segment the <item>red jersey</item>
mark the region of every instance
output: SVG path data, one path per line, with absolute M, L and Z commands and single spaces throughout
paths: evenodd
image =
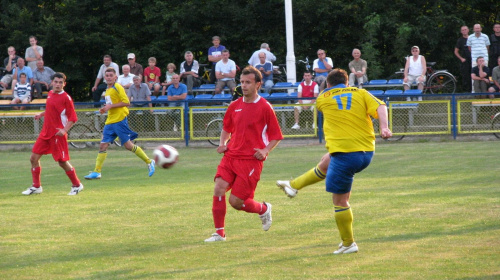
M 146 81 L 147 83 L 151 82 L 155 82 L 156 81 L 156 77 L 160 77 L 161 75 L 161 73 L 160 68 L 156 67 L 153 70 L 149 67 L 148 67 L 144 69 L 144 76 L 146 77 Z
M 75 111 L 73 102 L 71 97 L 65 92 L 56 93 L 51 90 L 48 95 L 46 105 L 43 127 L 40 133 L 39 138 L 44 139 L 49 139 L 55 136 L 59 128 L 64 128 L 68 121 L 71 121 L 75 123 L 78 119 Z
M 303 81 L 300 85 L 301 89 L 302 97 L 314 97 L 315 87 L 316 89 L 317 83 L 313 81 L 312 80 L 310 85 L 306 85 L 305 81 Z
M 266 147 L 271 140 L 282 140 L 283 138 L 279 124 L 272 106 L 263 98 L 259 96 L 253 103 L 247 103 L 243 102 L 243 97 L 231 103 L 226 112 L 223 122 L 223 129 L 227 132 L 231 133 L 231 138 L 224 156 L 241 159 L 257 159 L 253 156 L 255 153 L 255 148 L 261 149 Z

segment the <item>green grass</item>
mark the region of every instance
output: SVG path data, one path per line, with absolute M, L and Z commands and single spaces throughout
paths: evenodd
M 214 172 L 221 157 L 212 148 L 180 148 L 180 162 L 171 170 L 160 170 L 148 179 L 146 166 L 130 152 L 115 148 L 109 151 L 101 181 L 84 181 L 85 189 L 79 196 L 69 197 L 69 180 L 50 155 L 42 157 L 42 194 L 27 197 L 20 195 L 30 184 L 29 151 L 1 152 L 0 181 L 0 279 L 500 279 L 500 156 L 497 142 L 380 143 L 371 166 L 356 176 L 351 201 L 355 220 L 354 225 L 355 238 L 361 251 L 357 254 L 338 256 L 332 254 L 340 239 L 334 220 L 330 195 L 324 191 L 324 184 L 317 184 L 301 190 L 296 198 L 290 200 L 274 184 L 275 180 L 297 176 L 315 165 L 325 151 L 324 146 L 278 147 L 267 159 L 255 198 L 273 203 L 273 227 L 267 232 L 262 231 L 259 218 L 255 215 L 237 211 L 229 207 L 226 219 L 227 242 L 206 244 L 202 241 L 214 232 L 211 210 Z M 81 178 L 94 167 L 96 150 L 71 150 L 72 162 Z

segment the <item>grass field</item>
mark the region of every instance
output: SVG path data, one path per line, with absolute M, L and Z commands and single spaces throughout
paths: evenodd
M 0 177 L 0 279 L 500 279 L 500 152 L 498 142 L 401 143 L 380 143 L 371 166 L 356 176 L 351 200 L 354 216 L 354 234 L 360 250 L 358 254 L 336 256 L 332 254 L 340 240 L 333 216 L 331 196 L 325 192 L 323 184 L 316 184 L 300 191 L 296 198 L 290 200 L 275 185 L 275 180 L 296 176 L 313 167 L 325 152 L 324 146 L 278 147 L 267 159 L 255 199 L 273 204 L 273 225 L 268 232 L 262 231 L 259 216 L 233 210 L 229 205 L 226 220 L 227 241 L 209 245 L 202 242 L 214 232 L 211 210 L 214 173 L 220 157 L 212 148 L 179 148 L 180 162 L 172 170 L 160 170 L 148 179 L 146 165 L 131 153 L 115 148 L 109 150 L 101 181 L 84 181 L 85 190 L 77 196 L 69 198 L 70 182 L 50 155 L 42 158 L 42 194 L 26 197 L 20 193 L 31 185 L 28 151 L 1 152 Z M 71 150 L 72 162 L 81 178 L 94 168 L 96 150 Z

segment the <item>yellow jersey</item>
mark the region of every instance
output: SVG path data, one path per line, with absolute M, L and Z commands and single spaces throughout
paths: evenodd
M 120 84 L 116 83 L 111 87 L 107 87 L 105 94 L 105 100 L 106 104 L 116 104 L 120 102 L 129 103 L 130 102 L 123 87 Z M 117 108 L 112 108 L 107 112 L 108 114 L 105 124 L 109 124 L 116 123 L 121 121 L 127 117 L 129 113 L 128 107 L 119 107 Z
M 316 103 L 317 109 L 323 113 L 324 119 L 323 129 L 325 134 L 326 146 L 329 153 L 342 152 L 375 151 L 375 136 L 372 119 L 369 117 L 378 118 L 377 108 L 385 103 L 372 95 L 368 91 L 354 87 L 347 87 L 341 84 L 324 90 L 317 98 Z

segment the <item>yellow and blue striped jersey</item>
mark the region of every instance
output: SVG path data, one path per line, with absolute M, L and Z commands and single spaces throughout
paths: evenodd
M 370 117 L 378 118 L 377 108 L 385 103 L 372 95 L 368 91 L 354 87 L 347 87 L 344 85 L 338 85 L 331 88 L 325 89 L 317 98 L 316 105 L 319 111 L 323 113 L 324 119 L 324 123 L 323 127 L 325 135 L 326 145 L 329 153 L 342 152 L 375 151 L 375 135 L 372 121 Z
M 120 84 L 116 83 L 111 87 L 107 87 L 105 94 L 105 100 L 106 104 L 116 104 L 120 102 L 129 103 L 130 102 L 123 87 Z M 109 124 L 116 123 L 121 121 L 127 117 L 129 113 L 128 107 L 119 107 L 117 108 L 112 108 L 108 111 L 108 115 L 105 124 Z

